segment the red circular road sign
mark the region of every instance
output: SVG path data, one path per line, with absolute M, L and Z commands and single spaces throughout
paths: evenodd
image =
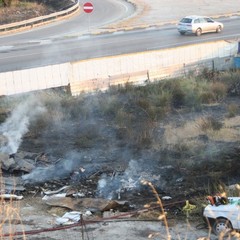
M 89 13 L 91 13 L 93 10 L 93 4 L 89 2 L 86 2 L 83 6 L 83 8 L 84 12 Z

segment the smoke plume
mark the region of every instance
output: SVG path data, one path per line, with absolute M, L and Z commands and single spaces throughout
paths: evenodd
M 30 96 L 22 102 L 13 110 L 11 114 L 6 120 L 3 124 L 0 125 L 0 135 L 2 135 L 5 139 L 4 144 L 0 142 L 0 152 L 5 152 L 3 153 L 11 154 L 16 153 L 22 141 L 23 136 L 28 132 L 28 129 L 31 122 L 36 119 L 37 116 L 43 113 L 45 109 L 37 98 L 33 96 Z
M 146 180 L 152 182 L 153 182 L 160 179 L 160 175 L 157 176 L 152 173 L 153 171 L 147 168 L 144 163 L 146 161 L 140 160 L 131 160 L 129 163 L 128 167 L 123 174 L 121 174 L 113 176 L 108 176 L 104 173 L 101 178 L 98 182 L 98 192 L 100 197 L 102 197 L 110 199 L 118 198 L 119 200 L 121 197 L 121 193 L 134 190 L 138 190 L 142 187 L 141 182 L 141 180 Z
M 79 169 L 82 165 L 82 158 L 80 153 L 73 151 L 66 154 L 65 158 L 62 159 L 55 164 L 50 165 L 46 167 L 37 167 L 28 174 L 26 174 L 21 178 L 23 179 L 25 183 L 32 183 L 30 184 L 42 183 L 48 181 L 67 178 L 75 171 L 73 170 L 79 170 Z

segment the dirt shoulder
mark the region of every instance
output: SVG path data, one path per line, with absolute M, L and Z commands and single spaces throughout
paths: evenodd
M 83 235 L 81 239 L 114 240 L 118 239 L 125 240 L 130 240 L 137 239 L 141 240 L 150 239 L 156 239 L 167 240 L 167 236 L 171 236 L 171 239 L 180 239 L 195 240 L 209 236 L 209 229 L 202 224 L 203 222 L 190 217 L 189 219 L 183 217 L 178 219 L 174 218 L 168 218 L 166 226 L 163 221 L 152 218 L 149 213 L 148 218 L 134 217 L 125 217 L 117 218 L 120 213 L 116 213 L 109 219 L 97 217 L 84 218 L 84 226 L 78 225 L 61 225 L 63 226 L 56 225 L 56 219 L 62 216 L 65 212 L 69 211 L 59 208 L 49 208 L 44 202 L 41 197 L 29 197 L 18 202 L 20 217 L 12 219 L 11 229 L 15 233 L 19 233 L 18 238 L 15 239 L 21 239 L 25 235 L 24 239 L 39 240 L 49 239 L 53 240 L 57 240 L 69 238 L 72 240 L 79 239 L 79 234 Z M 212 240 L 217 240 L 217 236 L 210 234 Z M 3 232 L 8 232 L 6 227 Z

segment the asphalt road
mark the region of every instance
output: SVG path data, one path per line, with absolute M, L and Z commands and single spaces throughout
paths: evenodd
M 34 28 L 26 32 L 12 33 L 8 35 L 0 35 L 0 46 L 3 46 L 7 44 L 19 44 L 32 42 L 42 40 L 60 38 L 66 38 L 72 35 L 80 35 L 83 33 L 87 33 L 104 27 L 114 22 L 117 22 L 129 16 L 134 13 L 134 6 L 127 2 L 121 0 L 117 1 L 109 0 L 100 1 L 96 0 L 91 0 L 92 5 L 93 4 L 94 8 L 93 12 L 89 14 L 86 13 L 82 10 L 76 15 L 68 19 L 64 20 L 57 21 L 40 27 Z M 80 0 L 80 8 L 82 9 L 85 0 Z
M 117 5 L 112 4 L 111 0 L 109 0 L 97 6 L 104 9 L 95 14 L 91 15 L 91 23 L 86 19 L 89 15 L 83 13 L 69 20 L 53 24 L 24 33 L 7 36 L 0 38 L 0 72 L 4 72 L 67 62 L 93 58 L 107 56 L 147 51 L 173 47 L 189 44 L 194 44 L 206 41 L 213 41 L 223 39 L 240 39 L 240 34 L 237 30 L 240 25 L 240 17 L 235 17 L 217 20 L 223 22 L 225 26 L 223 32 L 219 33 L 205 34 L 199 37 L 192 35 L 180 36 L 176 29 L 175 25 L 168 25 L 161 27 L 128 31 L 116 31 L 118 32 L 95 35 L 90 34 L 88 27 L 94 28 L 100 28 L 107 24 L 118 20 L 130 15 L 133 11 L 132 5 L 128 6 L 121 1 L 117 2 Z M 99 1 L 95 0 L 95 5 L 99 4 Z M 80 33 L 82 30 L 84 34 Z
M 174 47 L 189 44 L 194 44 L 206 41 L 213 41 L 223 39 L 240 39 L 240 33 L 236 33 L 237 26 L 240 26 L 240 18 L 235 18 L 233 19 L 229 19 L 221 20 L 225 26 L 224 31 L 218 34 L 215 33 L 205 34 L 199 37 L 192 35 L 182 36 L 178 34 L 175 25 L 171 25 L 160 28 L 118 32 L 109 34 L 97 35 L 85 35 L 78 37 L 73 37 L 65 39 L 49 39 L 18 44 L 0 46 L 0 71 L 2 72 L 47 65 L 100 57 L 114 55 L 139 52 Z

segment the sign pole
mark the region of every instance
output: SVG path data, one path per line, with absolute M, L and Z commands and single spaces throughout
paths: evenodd
M 87 2 L 83 5 L 83 9 L 85 13 L 91 13 L 93 10 L 93 4 L 89 2 Z M 90 16 L 88 16 L 88 31 L 90 34 Z

